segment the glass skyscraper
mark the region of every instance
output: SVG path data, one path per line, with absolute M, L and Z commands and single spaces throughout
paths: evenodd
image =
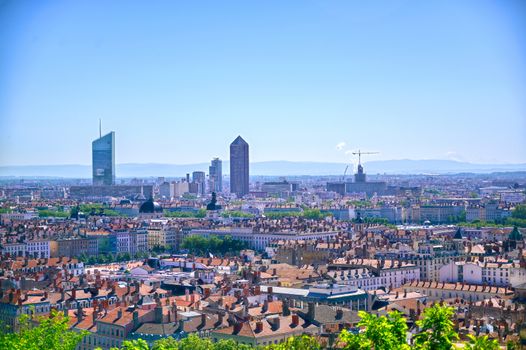
M 249 144 L 239 136 L 230 144 L 230 192 L 235 193 L 239 198 L 249 193 Z
M 209 168 L 209 185 L 210 191 L 219 193 L 222 192 L 222 161 L 218 158 L 214 158 L 211 163 L 211 165 Z
M 115 185 L 115 132 L 111 132 L 97 139 L 92 142 L 92 171 L 93 185 L 97 186 L 108 185 Z

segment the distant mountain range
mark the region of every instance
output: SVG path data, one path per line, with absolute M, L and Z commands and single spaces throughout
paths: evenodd
M 371 175 L 378 174 L 441 174 L 464 173 L 480 173 L 526 171 L 526 163 L 520 164 L 477 164 L 447 160 L 386 160 L 382 161 L 371 161 L 364 164 L 365 172 Z M 342 175 L 347 165 L 343 163 L 317 162 L 270 161 L 251 163 L 250 175 L 272 176 L 327 175 Z M 91 165 L 38 165 L 36 166 L 0 166 L 0 177 L 49 177 L 72 178 L 91 178 Z M 117 177 L 148 177 L 152 176 L 181 177 L 194 171 L 204 171 L 208 173 L 208 163 L 201 163 L 181 165 L 171 164 L 160 164 L 156 163 L 148 164 L 124 163 L 126 164 L 117 164 Z M 228 176 L 229 170 L 229 161 L 223 161 L 223 173 Z M 346 174 L 351 175 L 354 171 L 351 165 Z

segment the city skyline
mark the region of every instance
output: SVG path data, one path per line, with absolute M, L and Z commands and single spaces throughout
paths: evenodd
M 458 3 L 394 1 L 360 6 L 346 2 L 270 3 L 263 5 L 234 2 L 225 6 L 210 2 L 205 9 L 186 3 L 164 3 L 154 7 L 136 1 L 125 8 L 115 3 L 87 2 L 32 2 L 6 1 L 0 9 L 0 34 L 4 38 L 0 55 L 0 165 L 90 164 L 90 152 L 83 147 L 97 135 L 97 120 L 102 117 L 104 129 L 119 132 L 118 163 L 160 163 L 183 164 L 206 161 L 213 157 L 228 158 L 228 142 L 240 133 L 253 145 L 252 159 L 259 162 L 275 160 L 348 162 L 352 159 L 348 152 L 359 148 L 381 152 L 370 160 L 403 159 L 450 159 L 480 163 L 526 163 L 525 47 L 521 29 L 524 25 L 523 6 L 520 1 L 479 3 L 468 1 Z
M 148 350 L 431 349 L 526 349 L 526 0 L 388 0 L 364 1 L 332 0 L 202 1 L 0 0 L 0 349 L 93 350 Z

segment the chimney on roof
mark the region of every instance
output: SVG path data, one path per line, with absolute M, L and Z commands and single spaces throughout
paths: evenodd
M 339 308 L 336 311 L 336 319 L 341 320 L 343 317 L 343 310 Z
M 217 316 L 217 321 L 214 325 L 215 328 L 216 326 L 216 328 L 222 325 L 223 323 L 223 317 L 224 317 L 222 313 L 218 313 Z
M 236 322 L 233 327 L 233 330 L 234 334 L 238 334 L 241 330 L 243 325 L 244 324 L 240 322 Z
M 95 309 L 92 314 L 92 324 L 94 325 L 96 322 L 98 312 Z
M 163 322 L 163 307 L 158 303 L 154 310 L 154 322 L 158 324 L 164 323 Z
M 280 319 L 282 319 L 278 316 L 268 319 L 271 321 L 272 327 L 272 328 L 274 331 L 279 329 L 280 327 Z
M 134 330 L 138 328 L 139 326 L 139 314 L 138 310 L 134 310 L 136 311 L 133 311 L 133 328 Z
M 297 314 L 293 314 L 295 315 L 292 315 L 292 320 L 291 327 L 297 327 L 299 324 L 299 316 Z
M 289 306 L 289 302 L 286 298 L 285 300 L 282 300 L 282 312 L 283 316 L 289 316 L 291 314 Z
M 201 321 L 199 327 L 200 328 L 202 328 L 206 326 L 206 316 L 208 316 L 204 313 L 202 313 L 201 316 Z
M 256 322 L 256 327 L 255 332 L 258 333 L 262 332 L 263 328 L 263 322 L 260 320 Z
M 122 310 L 120 307 L 118 308 L 117 319 L 121 319 L 122 317 Z
M 265 298 L 261 311 L 261 313 L 266 313 L 268 311 L 269 301 L 266 299 Z
M 309 302 L 308 305 L 308 313 L 307 313 L 309 320 L 314 320 L 315 318 L 315 303 L 313 302 Z
M 76 318 L 77 316 L 77 323 L 80 323 L 83 319 L 83 311 L 79 303 L 79 307 L 77 307 Z
M 185 322 L 182 318 L 180 321 L 179 319 L 178 326 L 178 330 L 176 331 L 180 332 L 183 332 L 184 330 L 184 324 Z

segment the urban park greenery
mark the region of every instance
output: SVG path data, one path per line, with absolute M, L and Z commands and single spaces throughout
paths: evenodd
M 164 210 L 164 216 L 168 218 L 202 218 L 206 217 L 206 208 L 202 208 L 197 211 L 174 211 Z
M 184 238 L 180 248 L 187 249 L 191 254 L 204 256 L 210 253 L 217 255 L 233 255 L 237 254 L 242 250 L 247 248 L 246 242 L 235 239 L 228 235 L 223 237 L 213 236 L 206 238 L 202 236 L 192 235 Z

